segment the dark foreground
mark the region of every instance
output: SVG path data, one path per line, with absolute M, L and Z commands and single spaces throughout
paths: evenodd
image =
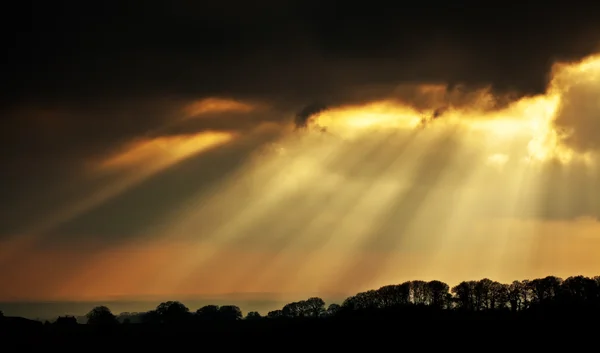
M 431 315 L 399 317 L 368 317 L 312 319 L 285 319 L 243 320 L 225 323 L 199 323 L 188 325 L 131 324 L 100 327 L 80 324 L 67 327 L 29 323 L 25 324 L 3 325 L 0 335 L 0 352 L 167 352 L 175 351 L 206 352 L 220 351 L 225 352 L 240 351 L 355 350 L 428 351 L 435 349 L 470 351 L 508 350 L 513 351 L 533 350 L 572 351 L 576 349 L 597 349 L 597 339 L 600 326 L 597 313 L 565 314 L 549 316 L 542 315 L 526 317 L 506 315 Z
M 489 279 L 462 282 L 452 288 L 440 281 L 410 281 L 360 293 L 345 299 L 343 303 L 326 305 L 322 298 L 314 297 L 290 303 L 263 316 L 256 312 L 250 312 L 244 317 L 240 308 L 234 305 L 208 305 L 194 311 L 177 301 L 165 301 L 149 312 L 113 314 L 107 306 L 94 307 L 86 316 L 86 325 L 69 316 L 60 317 L 52 322 L 41 322 L 0 315 L 0 352 L 211 352 L 328 350 L 408 351 L 426 353 L 433 350 L 455 351 L 554 352 L 598 351 L 600 331 L 600 277 L 573 276 L 565 280 L 552 276 L 537 279 L 516 281 L 506 285 Z

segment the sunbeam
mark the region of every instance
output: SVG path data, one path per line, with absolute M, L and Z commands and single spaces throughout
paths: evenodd
M 35 245 L 40 236 L 120 195 L 149 178 L 207 150 L 228 144 L 240 149 L 262 146 L 220 178 L 213 189 L 194 191 L 155 225 L 145 227 L 143 237 L 118 241 L 119 245 L 95 250 L 85 257 L 55 250 L 63 258 L 81 262 L 77 269 L 65 268 L 59 284 L 39 280 L 55 297 L 67 297 L 70 291 L 92 296 L 94 292 L 117 297 L 137 290 L 150 295 L 250 292 L 259 291 L 328 293 L 350 292 L 415 278 L 447 280 L 483 277 L 512 279 L 555 267 L 550 259 L 555 258 L 567 269 L 575 261 L 588 270 L 598 265 L 587 248 L 595 246 L 600 206 L 597 195 L 598 157 L 592 140 L 579 127 L 594 128 L 590 105 L 578 112 L 571 102 L 597 91 L 591 60 L 556 68 L 546 94 L 523 98 L 501 105 L 488 89 L 465 96 L 441 86 L 416 89 L 421 94 L 442 91 L 449 97 L 432 99 L 430 105 L 417 109 L 392 96 L 360 104 L 334 106 L 314 112 L 301 127 L 281 124 L 261 125 L 242 134 L 216 131 L 187 135 L 161 135 L 159 130 L 100 159 L 90 160 L 85 171 L 90 179 L 104 178 L 113 182 L 19 233 L 27 236 L 2 243 L 0 260 L 7 264 Z M 186 120 L 200 121 L 211 112 L 254 113 L 259 106 L 232 100 L 201 100 L 186 106 Z M 36 260 L 20 259 L 24 268 L 39 268 L 48 256 L 41 254 Z M 18 284 L 28 281 L 16 273 L 4 276 Z M 120 270 L 105 261 L 107 257 L 119 258 Z M 557 229 L 575 234 L 570 238 L 557 235 Z
M 334 249 L 345 254 L 331 259 L 327 268 L 346 269 L 348 275 L 337 278 L 347 286 L 354 282 L 356 288 L 369 286 L 355 275 L 359 266 L 369 282 L 378 281 L 378 272 L 386 273 L 384 258 L 417 249 L 437 263 L 449 263 L 474 244 L 487 250 L 469 258 L 473 267 L 498 274 L 510 254 L 515 254 L 509 240 L 512 227 L 508 223 L 494 231 L 494 236 L 487 236 L 478 225 L 487 227 L 497 219 L 511 219 L 537 213 L 534 198 L 539 195 L 541 168 L 551 161 L 566 163 L 584 158 L 560 142 L 562 135 L 552 126 L 561 95 L 555 87 L 545 96 L 525 98 L 502 109 L 489 112 L 476 109 L 447 108 L 424 128 L 425 136 L 434 137 L 434 130 L 445 126 L 454 129 L 453 143 L 447 137 L 437 142 L 428 138 L 414 139 L 426 112 L 419 112 L 390 101 L 325 110 L 310 118 L 309 126 L 326 127 L 328 134 L 309 130 L 282 140 L 277 150 L 256 160 L 252 174 L 244 172 L 221 188 L 230 196 L 219 195 L 204 204 L 212 210 L 193 210 L 194 218 L 210 223 L 198 246 L 213 249 L 208 257 L 181 260 L 173 272 L 195 273 L 203 268 L 216 268 L 224 248 L 255 249 L 265 254 L 249 262 L 242 262 L 219 283 L 226 290 L 266 285 L 277 277 L 283 287 L 286 280 L 276 275 L 278 266 L 290 252 L 307 253 L 302 262 L 285 265 L 296 275 L 303 273 L 303 266 L 324 249 Z M 224 212 L 228 215 L 218 223 L 201 214 Z M 359 260 L 372 252 L 378 253 L 381 261 L 367 262 Z M 491 190 L 490 178 L 501 183 Z M 342 284 L 336 282 L 325 290 L 333 290 Z M 238 194 L 236 206 L 230 202 Z M 261 180 L 261 185 L 249 181 Z
M 36 243 L 47 232 L 58 225 L 75 217 L 122 193 L 153 175 L 189 157 L 228 142 L 235 137 L 232 133 L 224 132 L 203 132 L 194 135 L 144 140 L 134 143 L 113 155 L 98 162 L 93 163 L 89 172 L 91 177 L 97 177 L 105 174 L 116 175 L 111 182 L 92 192 L 87 197 L 56 211 L 36 224 L 19 232 L 20 237 L 9 243 L 2 246 L 0 253 L 0 263 L 6 262 L 21 254 Z

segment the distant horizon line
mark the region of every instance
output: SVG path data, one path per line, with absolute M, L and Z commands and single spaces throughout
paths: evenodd
M 10 299 L 6 298 L 0 299 L 0 303 L 78 303 L 101 302 L 136 302 L 170 300 L 176 301 L 191 300 L 206 300 L 211 299 L 215 300 L 230 299 L 261 300 L 287 300 L 291 296 L 296 296 L 301 297 L 305 296 L 330 297 L 345 297 L 353 295 L 349 293 L 336 292 L 327 293 L 319 292 L 230 292 L 229 293 L 199 294 L 163 295 L 119 296 L 100 298 L 70 299 L 72 298 L 56 299 L 45 299 L 41 298 L 37 299 Z

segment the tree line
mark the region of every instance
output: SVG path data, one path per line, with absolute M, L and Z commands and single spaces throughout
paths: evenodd
M 573 276 L 564 280 L 553 275 L 532 280 L 513 281 L 510 285 L 485 278 L 477 281 L 464 281 L 451 288 L 446 283 L 437 280 L 429 281 L 415 280 L 358 293 L 345 299 L 341 304 L 333 303 L 327 306 L 323 299 L 315 297 L 287 304 L 280 309 L 271 311 L 264 316 L 255 311 L 248 312 L 244 317 L 241 309 L 234 305 L 206 305 L 193 312 L 180 301 L 169 301 L 161 303 L 153 310 L 142 313 L 123 313 L 115 316 L 107 306 L 94 307 L 86 316 L 88 324 L 95 325 L 140 323 L 151 324 L 184 324 L 207 322 L 228 322 L 240 320 L 296 319 L 305 318 L 344 318 L 371 313 L 397 312 L 399 310 L 425 310 L 429 312 L 474 313 L 495 313 L 514 314 L 554 310 L 571 311 L 583 310 L 587 311 L 600 309 L 600 277 Z M 75 317 L 63 317 L 55 322 L 61 324 L 78 323 Z

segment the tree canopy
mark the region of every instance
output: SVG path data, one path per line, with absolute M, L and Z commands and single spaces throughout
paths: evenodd
M 90 311 L 86 316 L 88 324 L 95 325 L 110 325 L 118 323 L 116 316 L 114 315 L 108 307 L 104 306 L 97 306 Z

